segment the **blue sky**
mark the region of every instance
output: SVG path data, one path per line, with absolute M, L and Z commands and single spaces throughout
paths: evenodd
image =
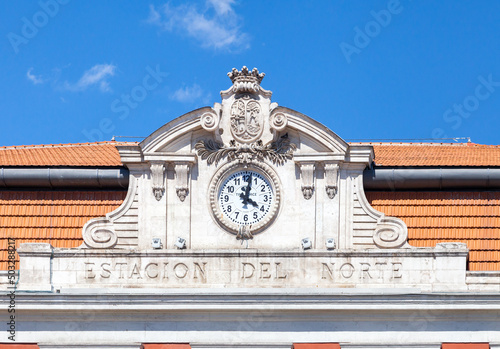
M 473 143 L 500 144 L 500 1 L 354 1 L 265 1 L 213 0 L 185 2 L 173 1 L 106 1 L 42 0 L 38 1 L 4 1 L 0 3 L 0 102 L 1 112 L 0 145 L 71 143 L 110 140 L 112 136 L 146 136 L 167 122 L 191 110 L 221 101 L 219 92 L 232 84 L 225 74 L 233 68 L 256 67 L 267 74 L 261 85 L 273 91 L 273 101 L 317 119 L 346 140 L 365 139 L 377 140 L 415 139 L 470 137 Z

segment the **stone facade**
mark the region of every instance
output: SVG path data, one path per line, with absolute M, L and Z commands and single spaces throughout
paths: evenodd
M 499 343 L 500 284 L 498 274 L 470 275 L 466 274 L 467 246 L 460 243 L 440 243 L 434 248 L 414 248 L 407 243 L 407 227 L 400 219 L 386 216 L 371 207 L 364 195 L 362 173 L 373 162 L 373 148 L 365 145 L 350 145 L 324 126 L 304 115 L 270 101 L 272 93 L 260 87 L 264 74 L 243 67 L 228 74 L 234 84 L 221 94 L 223 102 L 190 112 L 166 124 L 136 146 L 118 146 L 122 162 L 130 171 L 128 195 L 121 207 L 102 218 L 90 220 L 82 229 L 84 244 L 78 249 L 58 249 L 46 244 L 23 244 L 18 251 L 21 258 L 19 290 L 25 327 L 18 335 L 26 342 L 38 342 L 43 349 L 71 344 L 91 348 L 137 348 L 144 342 L 188 343 L 199 348 L 231 347 L 288 348 L 292 342 L 342 342 L 342 347 L 438 348 L 443 341 L 477 341 Z

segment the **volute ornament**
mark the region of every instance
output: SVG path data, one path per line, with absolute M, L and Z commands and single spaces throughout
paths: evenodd
M 219 117 L 215 112 L 207 112 L 202 115 L 200 119 L 201 124 L 204 129 L 211 132 L 216 130 L 219 125 L 220 118 Z
M 282 113 L 275 113 L 270 116 L 270 127 L 275 130 L 277 131 L 281 131 L 285 129 L 287 125 L 288 121 L 286 115 Z

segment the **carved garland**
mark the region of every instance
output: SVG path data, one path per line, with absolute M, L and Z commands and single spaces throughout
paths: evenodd
M 256 159 L 262 160 L 266 159 L 277 165 L 281 165 L 293 158 L 293 152 L 298 148 L 295 144 L 290 142 L 287 133 L 276 141 L 264 146 L 261 140 L 249 145 L 244 144 L 242 145 L 237 144 L 234 140 L 230 142 L 229 146 L 222 145 L 212 140 L 205 141 L 200 139 L 195 145 L 195 149 L 202 160 L 207 160 L 208 165 L 213 163 L 217 164 L 226 157 L 231 161 L 237 159 L 247 162 Z

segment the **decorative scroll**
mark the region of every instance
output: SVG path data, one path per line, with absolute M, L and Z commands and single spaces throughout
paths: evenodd
M 201 124 L 204 129 L 211 132 L 217 129 L 220 120 L 218 116 L 215 112 L 207 112 L 201 116 L 200 121 Z
M 373 240 L 376 245 L 381 248 L 397 248 L 401 247 L 406 243 L 407 239 L 406 227 L 404 223 L 396 220 L 393 218 L 382 216 L 377 223 L 377 227 L 373 236 Z
M 409 247 L 407 242 L 408 236 L 407 226 L 401 219 L 393 217 L 387 217 L 382 213 L 374 209 L 369 203 L 364 193 L 363 186 L 363 177 L 361 174 L 357 179 L 354 188 L 356 192 L 357 189 L 357 197 L 362 208 L 369 217 L 376 221 L 376 227 L 373 236 L 373 244 L 380 248 L 402 248 Z
M 113 226 L 105 219 L 100 219 L 89 222 L 88 225 L 83 230 L 83 236 L 84 242 L 88 247 L 93 248 L 99 249 L 110 248 L 114 246 L 117 242 L 118 238 L 116 234 L 113 229 Z
M 239 159 L 245 162 L 255 159 L 266 159 L 277 165 L 281 165 L 293 158 L 293 152 L 298 148 L 295 144 L 290 142 L 287 133 L 276 141 L 264 146 L 261 140 L 249 145 L 238 145 L 235 141 L 231 141 L 228 147 L 220 144 L 211 140 L 206 141 L 202 140 L 198 141 L 195 145 L 195 149 L 202 160 L 206 160 L 209 165 L 213 163 L 217 164 L 226 157 L 231 161 L 235 159 Z
M 287 125 L 288 121 L 287 117 L 285 114 L 281 113 L 276 113 L 270 116 L 270 127 L 273 129 L 277 131 L 281 131 L 285 129 Z

